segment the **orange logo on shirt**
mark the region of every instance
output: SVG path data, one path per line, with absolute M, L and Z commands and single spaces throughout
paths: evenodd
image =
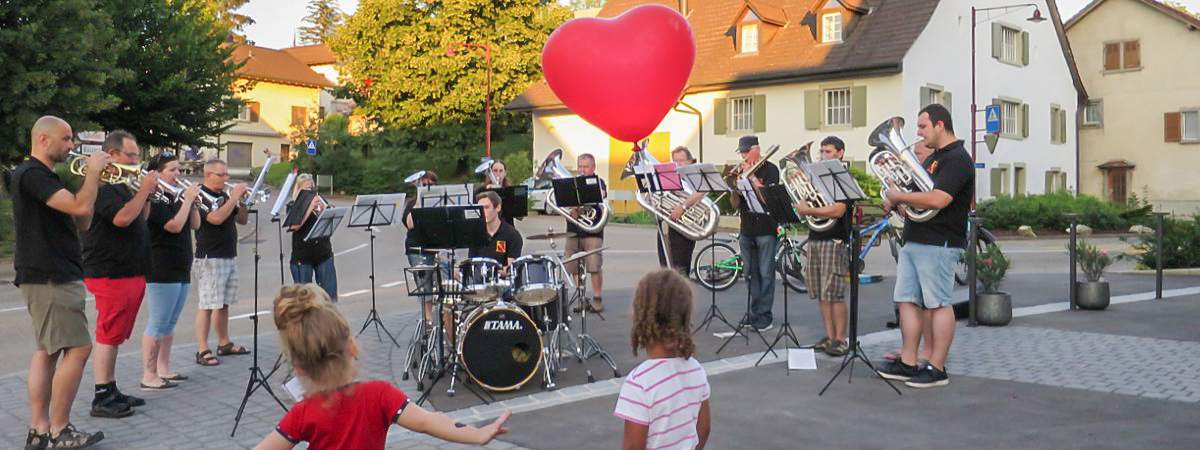
M 497 241 L 496 244 L 496 252 L 499 253 L 506 253 L 506 241 Z
M 937 168 L 938 164 L 939 161 L 934 161 L 932 165 L 928 168 L 928 172 L 932 175 Z

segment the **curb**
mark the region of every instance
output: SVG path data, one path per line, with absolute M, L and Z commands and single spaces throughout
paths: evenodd
M 1163 275 L 1186 276 L 1200 276 L 1200 268 L 1177 268 L 1175 269 L 1163 269 Z M 1124 271 L 1111 271 L 1111 273 L 1129 275 L 1156 275 L 1156 270 L 1126 270 Z

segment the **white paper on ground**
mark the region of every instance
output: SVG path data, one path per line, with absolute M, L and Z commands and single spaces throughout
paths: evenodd
M 789 370 L 816 370 L 817 368 L 814 350 L 810 348 L 808 349 L 789 349 L 788 354 L 788 366 Z
M 728 338 L 734 335 L 734 331 L 729 331 L 727 332 L 718 332 L 712 333 L 714 337 L 720 338 L 723 339 Z
M 292 377 L 283 384 L 284 389 L 292 398 L 296 403 L 304 399 L 304 389 L 298 377 Z

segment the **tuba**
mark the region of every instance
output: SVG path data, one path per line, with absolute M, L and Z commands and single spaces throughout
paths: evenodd
M 699 203 L 685 208 L 683 214 L 678 221 L 671 218 L 671 210 L 678 205 L 683 205 L 689 196 L 696 192 L 688 183 L 682 183 L 683 191 L 644 192 L 639 189 L 635 191 L 635 199 L 639 205 L 665 222 L 672 228 L 694 241 L 708 237 L 716 230 L 720 214 L 717 204 L 711 199 L 705 196 Z M 621 178 L 624 179 L 633 174 L 636 166 L 661 164 L 644 147 L 634 149 L 633 154 L 622 172 Z
M 557 206 L 555 192 L 551 190 L 545 200 L 548 206 L 585 232 L 590 233 L 598 232 L 605 227 L 612 211 L 606 201 L 594 206 L 579 207 L 580 217 L 572 217 L 571 212 Z M 574 177 L 561 163 L 562 149 L 556 149 L 549 154 L 539 167 L 537 174 L 538 181 Z
M 807 167 L 811 161 L 809 152 L 813 142 L 809 142 L 781 159 L 782 171 L 782 181 L 790 198 L 793 203 L 804 204 L 813 208 L 819 208 L 832 204 L 832 200 L 826 197 L 813 181 Z M 810 229 L 817 231 L 825 231 L 837 223 L 836 219 L 822 218 L 806 215 L 805 219 Z
M 496 186 L 503 186 L 503 180 L 497 180 L 491 170 L 492 166 L 496 162 L 495 159 L 489 157 L 485 157 L 480 164 L 474 170 L 475 174 L 484 175 L 490 184 Z
M 870 157 L 868 165 L 873 175 L 881 181 L 881 194 L 886 193 L 888 181 L 893 182 L 902 192 L 927 192 L 933 189 L 934 184 L 928 173 L 912 151 L 912 147 L 922 140 L 918 140 L 911 144 L 906 144 L 900 132 L 904 124 L 903 117 L 892 117 L 879 125 L 869 136 L 868 144 L 875 148 Z M 925 222 L 934 217 L 940 210 L 935 209 L 919 209 L 907 206 L 904 210 L 907 217 L 915 222 Z

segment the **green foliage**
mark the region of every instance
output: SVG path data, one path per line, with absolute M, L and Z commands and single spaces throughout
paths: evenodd
M 1076 259 L 1080 269 L 1084 274 L 1087 281 L 1094 282 L 1101 281 L 1104 272 L 1116 259 L 1107 253 L 1088 243 L 1086 239 L 1081 239 L 1076 242 Z M 1069 242 L 1066 249 L 1070 250 Z
M 327 43 L 335 34 L 337 29 L 345 20 L 345 16 L 340 10 L 334 0 L 312 0 L 307 8 L 309 14 L 302 20 L 309 25 L 299 28 L 301 42 L 307 44 Z
M 877 178 L 866 173 L 866 172 L 850 166 L 849 171 L 854 177 L 863 191 L 869 198 L 866 203 L 881 203 L 882 199 L 880 194 L 881 184 Z
M 1001 196 L 980 202 L 977 207 L 978 215 L 982 218 L 984 227 L 993 230 L 1015 230 L 1022 225 L 1028 225 L 1036 229 L 1065 230 L 1069 225 L 1069 221 L 1063 216 L 1067 213 L 1083 214 L 1078 222 L 1099 230 L 1127 229 L 1131 225 L 1145 222 L 1148 210 L 1141 206 L 1133 208 L 1123 205 L 1106 202 L 1087 195 L 1075 196 L 1069 193 L 1054 193 L 1050 194 L 1015 197 Z
M 245 36 L 237 33 L 242 32 L 246 26 L 252 25 L 256 22 L 248 16 L 234 12 L 251 0 L 168 0 L 172 1 L 181 1 L 196 9 L 199 14 L 195 17 L 202 17 L 209 20 L 215 21 L 217 34 L 223 38 L 227 37 L 236 42 L 242 43 L 253 44 L 253 42 L 247 40 Z
M 606 1 L 607 0 L 570 0 L 570 6 L 572 11 L 578 11 L 586 9 L 596 8 L 603 7 Z
M 609 219 L 611 223 L 639 224 L 653 224 L 656 222 L 656 218 L 653 214 L 643 210 L 642 210 L 626 214 L 612 214 Z
M 123 52 L 129 43 L 118 37 L 111 18 L 96 0 L 23 0 L 19 1 L 0 1 L 0 54 L 3 62 L 0 66 L 0 126 L 0 165 L 14 165 L 30 148 L 30 131 L 35 120 L 42 115 L 55 115 L 69 122 L 75 131 L 95 128 L 94 116 L 115 107 L 120 100 L 112 90 L 113 86 L 132 77 L 131 71 L 118 65 L 112 54 Z
M 1200 213 L 1188 218 L 1180 218 L 1164 217 L 1162 253 L 1164 269 L 1179 268 L 1191 268 L 1200 267 L 1200 252 L 1195 251 L 1200 248 Z M 1137 235 L 1132 247 L 1139 252 L 1129 255 L 1122 255 L 1122 259 L 1134 259 L 1140 267 L 1151 268 L 1156 267 L 1158 254 L 1160 250 L 1155 235 Z
M 1011 264 L 1011 260 L 1002 253 L 1000 247 L 994 244 L 988 244 L 985 250 L 976 254 L 976 271 L 977 277 L 983 287 L 982 293 L 999 293 L 1004 278 Z

